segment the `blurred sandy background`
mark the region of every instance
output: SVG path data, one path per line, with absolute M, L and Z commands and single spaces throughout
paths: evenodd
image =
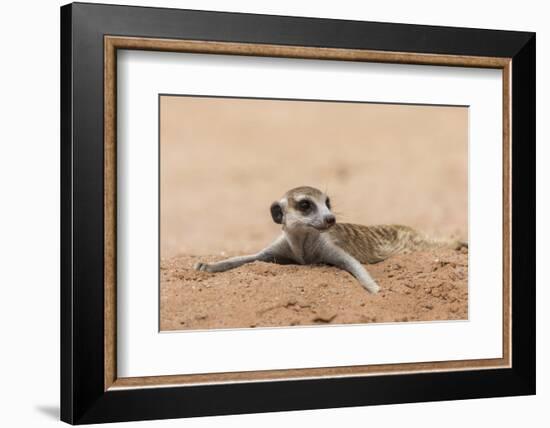
M 256 251 L 274 238 L 279 227 L 271 222 L 269 205 L 291 187 L 309 185 L 328 191 L 339 221 L 367 224 L 386 223 L 402 223 L 438 234 L 467 236 L 467 166 L 468 112 L 466 108 L 348 103 L 309 102 L 162 96 L 161 102 L 161 258 L 181 254 L 212 254 Z
M 187 270 L 197 255 L 212 259 L 258 251 L 276 237 L 280 228 L 272 222 L 269 209 L 271 203 L 292 187 L 308 185 L 327 191 L 330 196 L 338 221 L 366 224 L 395 223 L 409 225 L 438 236 L 456 236 L 467 240 L 468 110 L 463 107 L 418 106 L 380 104 L 289 101 L 161 96 L 161 141 L 161 264 L 166 280 L 161 283 L 161 326 L 171 329 L 191 327 L 181 321 L 196 305 L 209 306 L 205 296 L 181 294 L 193 291 L 192 287 L 176 283 L 198 277 Z M 238 275 L 251 267 L 244 267 L 221 275 L 215 281 L 239 283 Z M 242 300 L 241 291 L 237 290 L 235 300 Z M 178 268 L 188 273 L 176 275 Z M 215 280 L 210 273 L 204 280 Z M 241 326 L 237 320 L 229 326 Z M 229 313 L 239 313 L 239 308 L 234 309 Z

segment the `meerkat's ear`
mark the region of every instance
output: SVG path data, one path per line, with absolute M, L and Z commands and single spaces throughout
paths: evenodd
M 283 218 L 283 213 L 282 208 L 279 202 L 278 203 L 277 201 L 272 203 L 270 209 L 273 221 L 278 224 L 282 224 Z

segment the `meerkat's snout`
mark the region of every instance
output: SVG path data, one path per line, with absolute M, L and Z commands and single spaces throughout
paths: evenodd
M 333 214 L 329 214 L 324 217 L 325 224 L 327 227 L 328 228 L 332 227 L 336 222 L 336 219 L 334 215 Z

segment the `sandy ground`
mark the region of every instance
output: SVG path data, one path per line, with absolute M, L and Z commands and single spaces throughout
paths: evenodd
M 280 234 L 280 227 L 271 221 L 269 205 L 290 188 L 302 185 L 315 186 L 329 193 L 338 221 L 365 224 L 405 224 L 436 236 L 468 239 L 467 208 L 468 113 L 466 108 L 201 98 L 191 97 L 161 97 L 160 225 L 161 275 L 161 330 L 296 325 L 300 324 L 378 322 L 418 320 L 465 319 L 467 315 L 467 254 L 450 251 L 399 256 L 368 268 L 383 290 L 376 296 L 368 295 L 347 273 L 325 266 L 280 266 L 258 263 L 221 274 L 198 273 L 192 270 L 193 262 L 217 260 L 234 255 L 256 252 Z
M 260 327 L 330 324 L 466 319 L 468 311 L 467 253 L 449 250 L 434 252 L 423 252 L 410 255 L 400 255 L 375 265 L 368 266 L 369 271 L 381 287 L 381 291 L 375 295 L 369 294 L 347 273 L 332 267 L 324 266 L 282 266 L 257 262 L 232 271 L 216 274 L 194 271 L 190 267 L 198 258 L 187 256 L 176 257 L 161 263 L 161 304 L 163 311 L 160 330 Z

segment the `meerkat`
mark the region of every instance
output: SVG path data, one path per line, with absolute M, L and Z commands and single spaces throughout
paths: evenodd
M 234 257 L 214 263 L 196 263 L 194 269 L 207 272 L 221 272 L 236 268 L 244 264 L 259 261 L 281 264 L 299 264 L 303 265 L 322 264 L 331 265 L 349 272 L 369 293 L 378 293 L 379 287 L 363 265 L 377 263 L 394 255 L 435 248 L 449 248 L 458 249 L 468 246 L 466 242 L 456 240 L 434 239 L 407 226 L 397 225 L 385 225 L 367 226 L 345 223 L 337 223 L 333 213 L 329 197 L 324 193 L 316 188 L 304 186 L 289 190 L 280 200 L 273 202 L 270 208 L 272 218 L 275 223 L 282 225 L 282 233 L 268 246 L 256 254 Z

